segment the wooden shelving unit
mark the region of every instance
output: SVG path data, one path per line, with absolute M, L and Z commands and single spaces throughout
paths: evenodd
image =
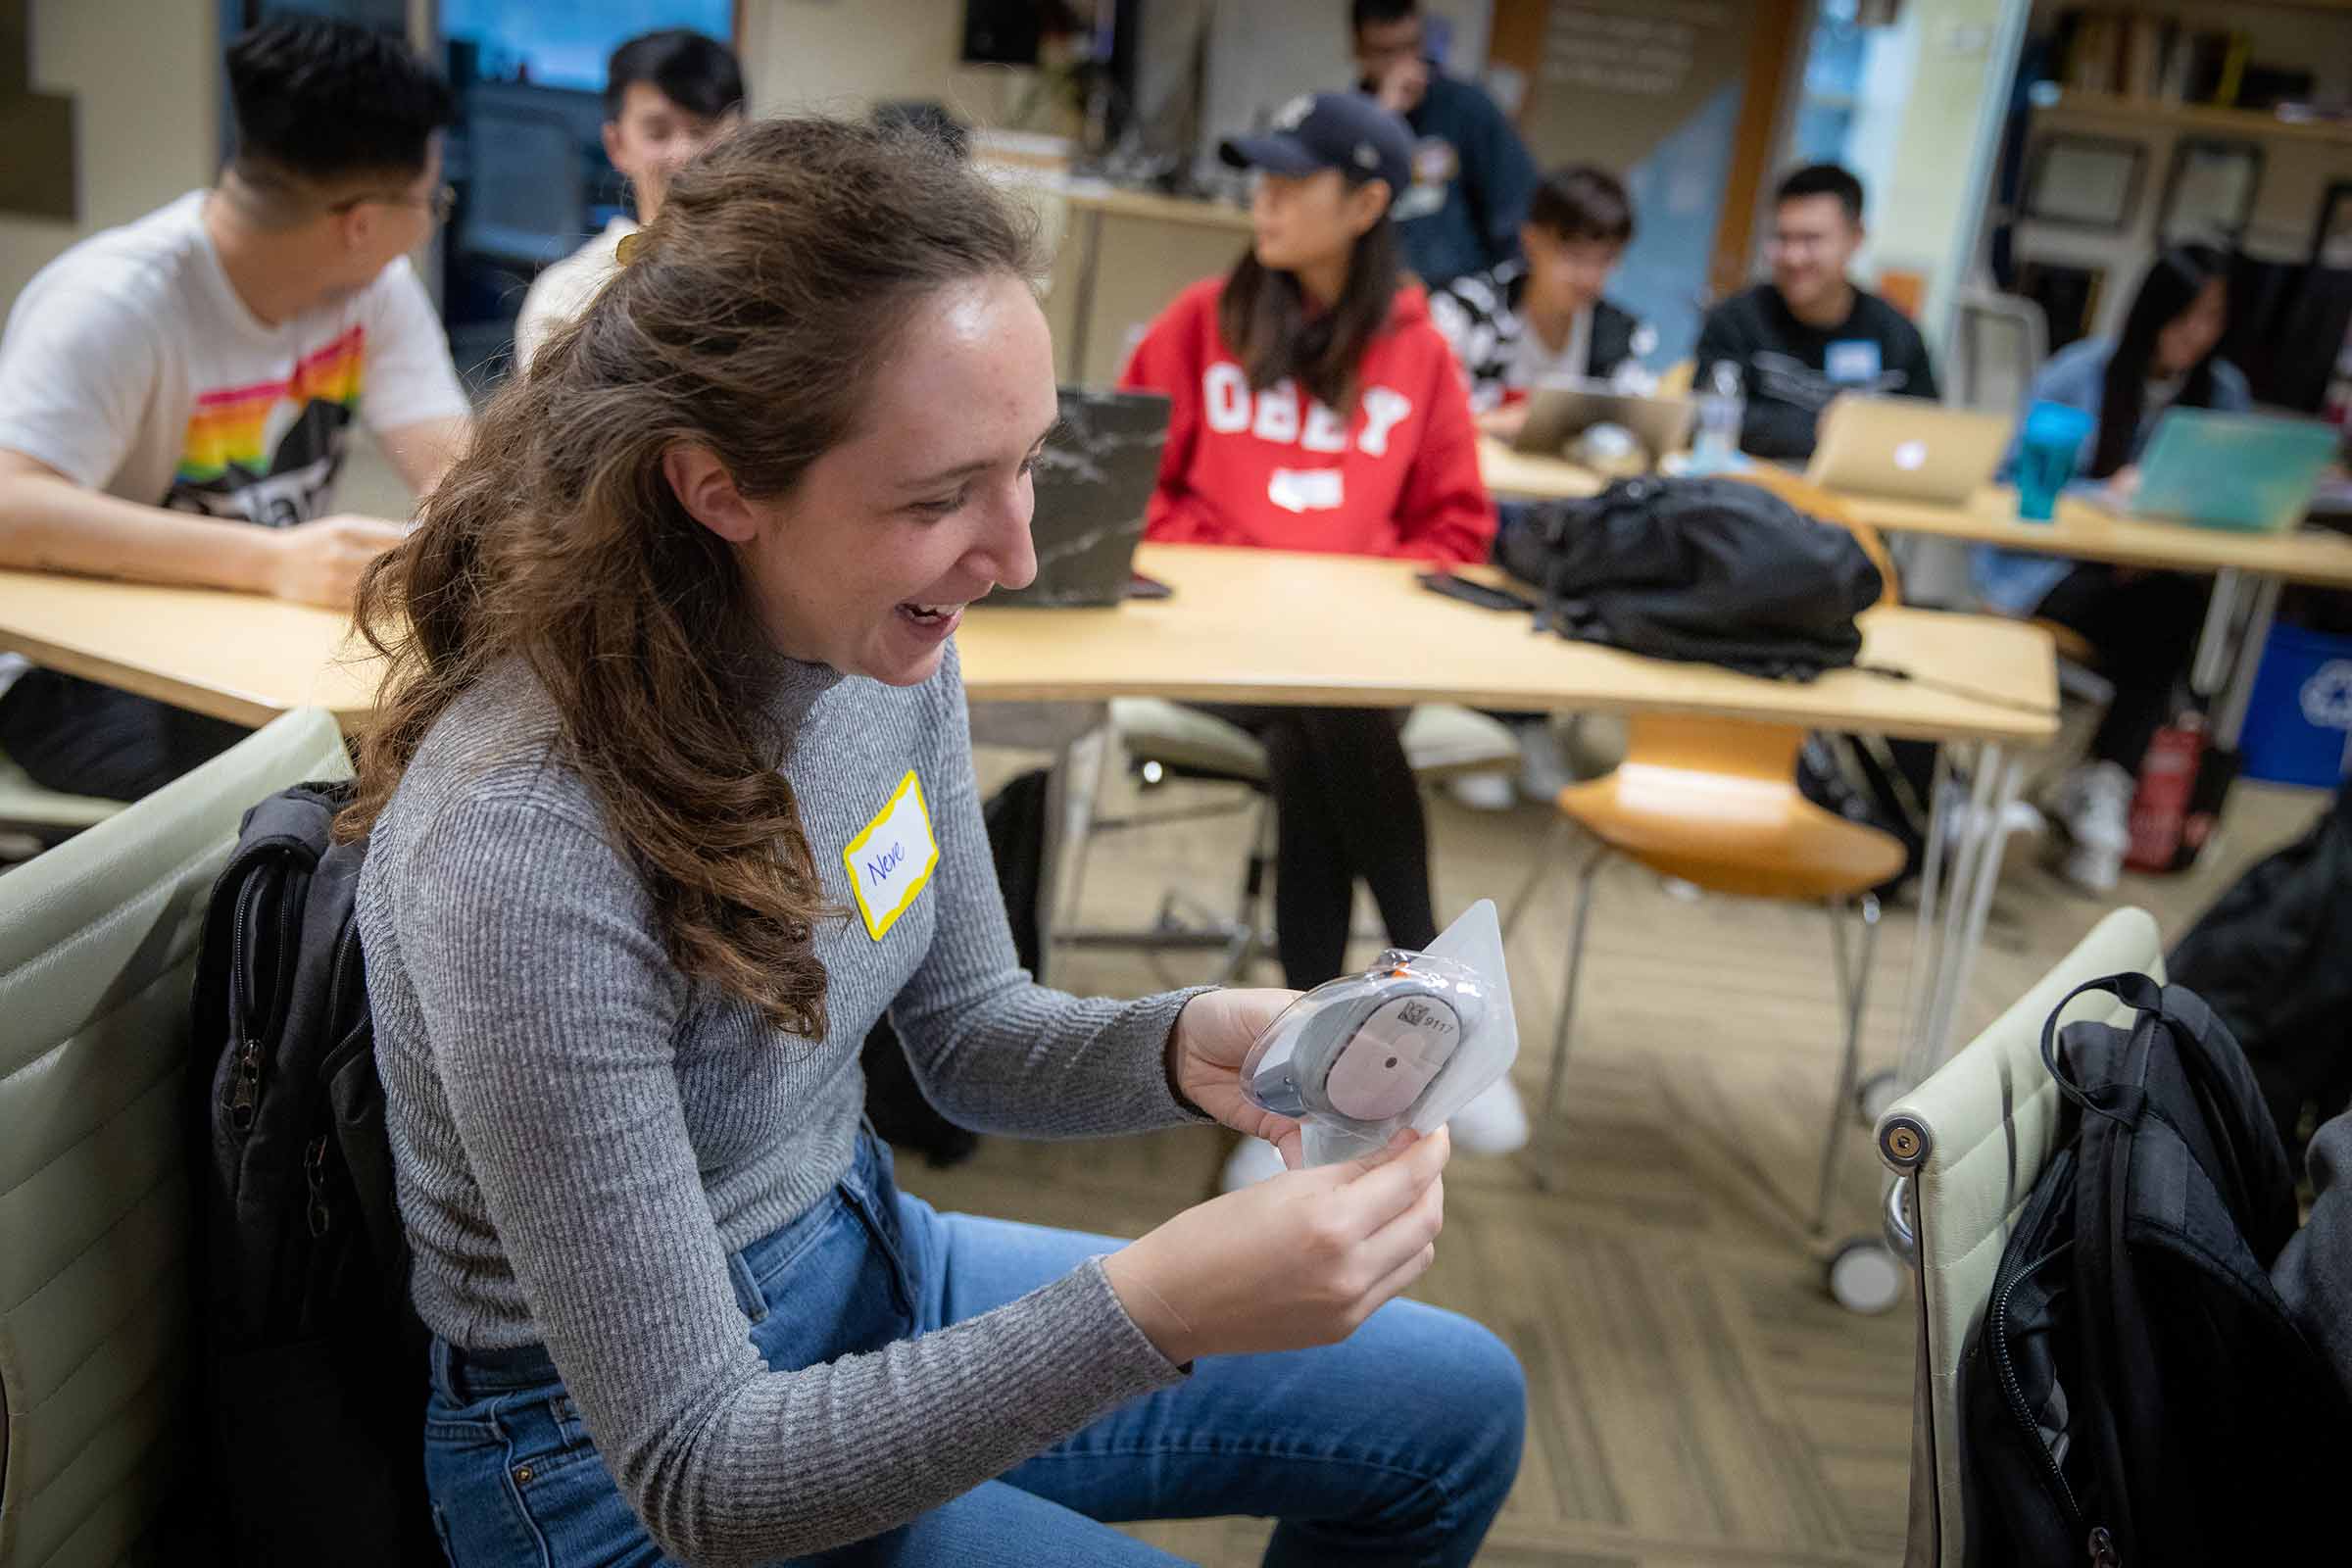
M 2352 122 L 2299 122 L 2282 119 L 2272 113 L 2152 100 L 2070 88 L 2053 104 L 2036 108 L 2035 115 L 2085 122 L 2126 123 L 2141 128 L 2159 125 L 2243 137 L 2262 137 L 2332 143 L 2352 147 Z M 2344 0 L 2341 9 L 2352 10 L 2352 0 Z

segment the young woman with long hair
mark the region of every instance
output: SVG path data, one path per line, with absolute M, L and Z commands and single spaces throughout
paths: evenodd
M 1974 567 L 1979 591 L 1996 610 L 2052 620 L 2080 632 L 2094 648 L 2115 694 L 2094 736 L 2089 759 L 2061 781 L 2052 804 L 2070 842 L 2059 867 L 2070 879 L 2095 893 L 2113 890 L 2129 844 L 2129 813 L 2139 764 L 2189 663 L 2209 594 L 2208 579 L 2168 572 L 2132 570 L 1980 546 Z M 2134 465 L 2161 415 L 2172 408 L 2249 409 L 2252 401 L 2244 376 L 2217 352 L 2228 320 L 2227 257 L 2207 246 L 2183 244 L 2161 252 L 2141 280 L 2118 337 L 2085 339 L 2057 353 L 2036 377 L 2027 402 L 2051 401 L 2083 410 L 2095 420 L 2077 461 L 2082 474 L 2129 488 Z
M 1275 1561 L 1467 1563 L 1512 1481 L 1525 1393 L 1509 1351 L 1469 1321 L 1393 1298 L 1427 1266 L 1442 1208 L 1443 1136 L 1192 1207 L 1132 1244 L 938 1212 L 895 1190 L 888 1152 L 862 1125 L 858 1044 L 887 1009 L 931 1099 L 964 1125 L 1016 1136 L 1100 1136 L 1210 1119 L 1289 1143 L 1297 1129 L 1247 1104 L 1236 1066 L 1288 993 L 1212 991 L 1089 1002 L 1038 987 L 1017 967 L 980 816 L 953 632 L 969 602 L 1031 577 L 1029 466 L 1055 415 L 1054 375 L 1026 235 L 989 184 L 926 139 L 815 119 L 753 123 L 685 168 L 612 278 L 496 399 L 410 539 L 366 579 L 361 613 L 393 672 L 344 830 L 370 838 L 358 909 L 417 1309 L 435 1338 L 422 1435 L 435 1518 L 458 1567 L 656 1561 L 1166 1562 L 1103 1521 L 1240 1512 L 1276 1516 Z
M 1187 288 L 1139 342 L 1121 383 L 1171 397 L 1171 431 L 1146 531 L 1154 540 L 1414 559 L 1442 566 L 1486 562 L 1496 519 L 1480 475 L 1465 380 L 1419 286 L 1403 274 L 1391 205 L 1410 181 L 1411 143 L 1403 122 L 1361 94 L 1335 93 L 1295 100 L 1266 134 L 1227 141 L 1225 160 L 1255 171 L 1251 244 L 1229 272 Z M 1379 709 L 1210 708 L 1263 740 L 1277 820 L 1275 910 L 1279 953 L 1290 985 L 1310 988 L 1343 969 L 1356 881 L 1368 885 L 1392 943 L 1418 949 L 1436 936 L 1423 803 L 1399 737 L 1404 714 Z M 1526 1141 L 1526 1113 L 1506 1081 L 1454 1120 L 1464 1148 L 1499 1152 Z M 1272 1149 L 1246 1143 L 1228 1164 L 1226 1185 L 1238 1186 L 1281 1168 Z

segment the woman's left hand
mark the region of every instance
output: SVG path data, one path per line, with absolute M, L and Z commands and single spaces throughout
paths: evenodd
M 1300 993 L 1282 989 L 1214 990 L 1195 997 L 1181 1010 L 1168 1047 L 1169 1074 L 1179 1092 L 1200 1110 L 1246 1135 L 1262 1138 L 1278 1147 L 1290 1168 L 1298 1168 L 1302 1162 L 1299 1125 L 1296 1120 L 1262 1110 L 1242 1093 L 1239 1074 L 1243 1061 L 1257 1037 Z

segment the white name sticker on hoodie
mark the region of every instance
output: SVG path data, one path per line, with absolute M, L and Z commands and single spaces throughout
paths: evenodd
M 1344 473 L 1338 468 L 1299 470 L 1277 468 L 1271 474 L 1268 491 L 1270 501 L 1279 508 L 1298 514 L 1311 511 L 1338 510 L 1344 506 Z

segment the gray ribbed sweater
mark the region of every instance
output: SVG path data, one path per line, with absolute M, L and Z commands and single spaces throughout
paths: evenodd
M 415 1302 L 432 1330 L 465 1348 L 546 1345 L 610 1469 L 664 1552 L 694 1563 L 756 1562 L 826 1548 L 888 1529 L 995 1476 L 1114 1405 L 1180 1376 L 1125 1315 L 1097 1262 L 991 1314 L 869 1353 L 792 1373 L 769 1373 L 750 1344 L 725 1258 L 814 1203 L 848 1167 L 862 1106 L 859 1044 L 887 1006 L 931 1100 L 964 1126 L 1028 1136 L 1113 1135 L 1186 1121 L 1162 1062 L 1182 993 L 1128 1004 L 1078 1000 L 1035 986 L 1017 966 L 979 809 L 959 673 L 953 653 L 934 679 L 905 690 L 808 665 L 784 665 L 773 700 L 805 823 L 830 901 L 853 907 L 842 853 L 914 768 L 931 808 L 942 857 L 931 882 L 878 943 L 855 915 L 821 930 L 831 1029 L 821 1044 L 792 1038 L 667 963 L 640 880 L 607 839 L 588 788 L 552 754 L 553 716 L 543 690 L 516 665 L 461 698 L 431 730 L 373 833 L 358 906 L 403 1215 L 416 1251 Z

